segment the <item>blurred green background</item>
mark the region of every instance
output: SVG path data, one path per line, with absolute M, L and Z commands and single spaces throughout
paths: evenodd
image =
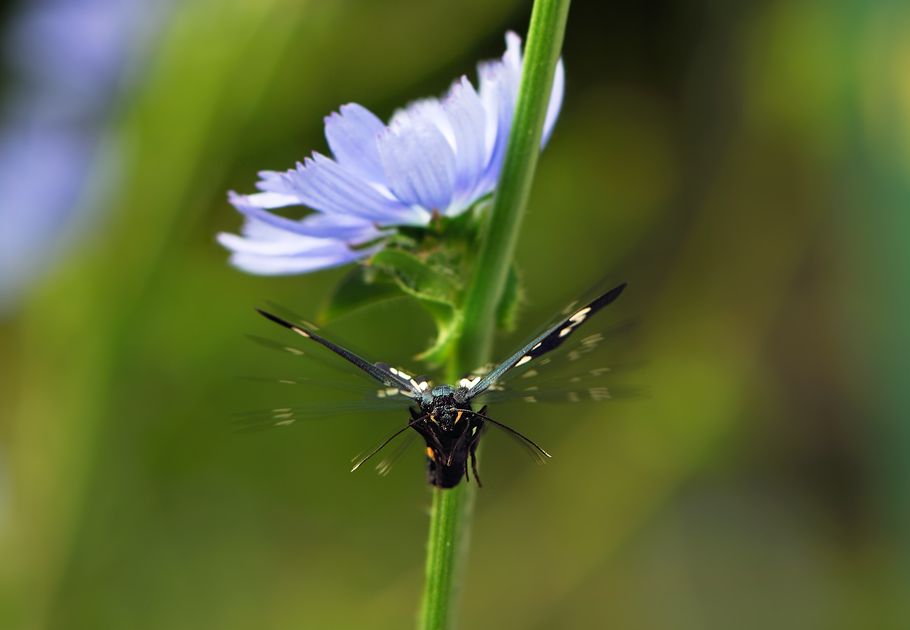
M 486 445 L 461 613 L 463 628 L 906 628 L 910 622 L 910 390 L 907 386 L 910 306 L 910 10 L 904 2 L 771 0 L 747 2 L 573 3 L 566 39 L 567 92 L 562 116 L 540 165 L 517 256 L 528 292 L 517 333 L 496 346 L 502 352 L 607 272 L 631 281 L 623 308 L 640 318 L 635 383 L 648 387 L 648 397 L 598 406 L 530 408 L 517 424 L 557 456 L 540 468 L 501 438 Z M 325 151 L 321 117 L 353 100 L 385 116 L 412 99 L 441 92 L 478 60 L 500 56 L 507 28 L 525 33 L 529 2 L 186 0 L 159 12 L 153 36 L 99 119 L 99 141 L 74 218 L 46 245 L 47 267 L 5 302 L 0 328 L 0 620 L 2 628 L 411 628 L 420 595 L 429 495 L 417 446 L 389 477 L 348 472 L 348 460 L 402 420 L 396 416 L 344 416 L 255 435 L 237 435 L 229 428 L 232 411 L 305 402 L 307 395 L 240 379 L 294 373 L 296 364 L 248 342 L 243 333 L 274 334 L 251 310 L 270 299 L 314 318 L 345 270 L 282 278 L 248 277 L 230 268 L 212 235 L 241 224 L 224 191 L 252 191 L 258 169 L 285 169 L 313 149 Z M 377 358 L 408 365 L 433 332 L 423 313 L 398 301 L 347 316 L 330 327 Z M 27 221 L 29 206 L 8 207 Z

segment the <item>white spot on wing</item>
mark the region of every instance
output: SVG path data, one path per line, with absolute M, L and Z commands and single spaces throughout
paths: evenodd
M 390 388 L 381 389 L 377 391 L 377 397 L 381 398 L 385 398 L 394 396 L 398 395 L 402 393 L 398 388 L 392 387 L 388 387 Z
M 584 321 L 588 313 L 592 310 L 590 306 L 582 309 L 577 312 L 569 318 L 569 320 L 578 324 Z
M 533 356 L 532 358 L 530 355 L 524 355 L 515 365 L 515 367 L 518 367 L 527 363 L 532 360 Z
M 562 338 L 568 335 L 572 332 L 573 328 L 572 326 L 567 326 L 559 331 L 559 337 Z
M 480 382 L 481 378 L 480 376 L 476 376 L 472 378 L 462 378 L 459 382 L 459 386 L 464 387 L 469 389 L 474 387 Z

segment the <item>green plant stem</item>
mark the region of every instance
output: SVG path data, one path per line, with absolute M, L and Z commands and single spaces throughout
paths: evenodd
M 457 350 L 457 365 L 469 371 L 488 361 L 492 343 L 495 314 L 508 275 L 539 155 L 543 126 L 552 86 L 554 72 L 560 53 L 569 7 L 569 0 L 536 0 L 533 8 L 524 58 L 523 72 L 509 142 L 489 219 L 471 281 L 465 297 L 463 325 Z
M 459 598 L 460 575 L 467 549 L 470 530 L 469 526 L 474 504 L 474 486 L 462 483 L 451 489 L 433 488 L 433 492 L 425 573 L 424 597 L 420 617 L 420 629 L 433 630 L 452 627 L 455 606 Z
M 536 0 L 532 11 L 515 114 L 502 170 L 471 281 L 467 289 L 461 333 L 447 369 L 450 383 L 489 360 L 495 323 L 495 314 L 505 286 L 539 154 L 543 125 L 550 96 L 555 68 L 560 55 L 570 0 Z M 426 575 L 419 625 L 422 630 L 440 630 L 453 627 L 461 571 L 466 553 L 475 493 L 474 484 L 461 483 L 456 488 L 445 490 L 434 487 L 426 565 Z

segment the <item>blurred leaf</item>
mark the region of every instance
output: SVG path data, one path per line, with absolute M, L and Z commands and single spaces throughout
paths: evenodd
M 322 322 L 331 320 L 372 304 L 404 295 L 401 287 L 387 276 L 378 274 L 373 269 L 358 266 L 350 271 L 337 286 L 319 317 Z
M 373 256 L 370 264 L 385 271 L 396 281 L 402 290 L 423 302 L 430 302 L 455 307 L 459 302 L 460 287 L 447 269 L 439 266 L 431 266 L 412 254 L 396 249 L 386 249 Z

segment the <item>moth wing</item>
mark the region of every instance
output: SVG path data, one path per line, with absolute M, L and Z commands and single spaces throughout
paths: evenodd
M 419 383 L 407 374 L 389 366 L 384 363 L 372 363 L 350 350 L 331 341 L 317 333 L 315 328 L 303 322 L 296 323 L 270 312 L 260 309 L 256 310 L 267 319 L 291 331 L 324 347 L 352 364 L 368 375 L 388 388 L 397 388 L 405 395 L 418 399 L 422 393 Z
M 570 339 L 577 337 L 577 331 L 599 311 L 616 300 L 626 287 L 624 283 L 611 289 L 580 308 L 573 309 L 570 314 L 545 330 L 484 376 L 469 388 L 467 395 L 469 399 L 474 398 L 495 384 L 508 372 L 514 368 L 532 364 L 562 345 Z

